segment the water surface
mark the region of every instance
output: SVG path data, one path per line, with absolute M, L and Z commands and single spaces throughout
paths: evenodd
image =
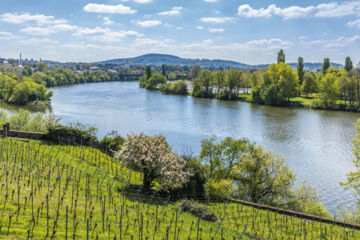
M 108 132 L 115 130 L 124 135 L 132 132 L 137 133 L 142 131 L 148 134 L 164 134 L 173 148 L 181 153 L 199 153 L 202 139 L 215 135 L 221 138 L 229 136 L 236 138 L 246 137 L 268 149 L 278 152 L 286 157 L 288 165 L 294 169 L 298 181 L 305 179 L 317 188 L 323 199 L 324 203 L 334 214 L 338 206 L 354 206 L 355 200 L 351 192 L 344 190 L 338 182 L 345 179 L 345 174 L 353 168 L 352 140 L 355 136 L 354 123 L 360 115 L 355 113 L 313 110 L 297 108 L 283 108 L 255 105 L 243 102 L 236 102 L 167 95 L 139 88 L 137 82 L 111 82 L 107 83 L 93 83 L 53 89 L 52 108 L 55 114 L 61 117 L 65 123 L 77 121 L 94 125 L 99 129 L 98 136 L 102 137 Z

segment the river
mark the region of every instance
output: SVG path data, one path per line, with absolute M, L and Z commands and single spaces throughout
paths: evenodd
M 322 197 L 325 205 L 332 213 L 336 213 L 336 209 L 341 206 L 350 207 L 355 205 L 355 199 L 351 193 L 339 185 L 339 181 L 344 180 L 346 173 L 353 169 L 352 140 L 355 136 L 354 123 L 360 115 L 356 113 L 314 110 L 297 108 L 283 108 L 255 105 L 243 102 L 222 101 L 209 99 L 198 99 L 190 97 L 165 95 L 159 92 L 151 91 L 139 88 L 137 82 L 110 82 L 76 85 L 68 87 L 53 88 L 52 108 L 54 113 L 61 118 L 63 122 L 72 122 L 76 121 L 93 125 L 99 129 L 98 136 L 102 137 L 108 132 L 115 130 L 123 135 L 142 131 L 148 134 L 164 134 L 174 149 L 180 153 L 187 153 L 199 154 L 201 147 L 201 140 L 214 135 L 223 138 L 230 136 L 234 138 L 245 137 L 261 145 L 265 148 L 280 153 L 286 157 L 288 165 L 294 169 L 298 182 L 305 179 L 310 183 L 315 186 Z

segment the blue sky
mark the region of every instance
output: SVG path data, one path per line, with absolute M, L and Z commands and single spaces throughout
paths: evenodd
M 48 59 L 60 61 L 81 61 L 88 62 L 125 57 L 131 57 L 149 53 L 161 53 L 172 54 L 187 58 L 227 59 L 252 64 L 271 63 L 276 60 L 276 52 L 282 47 L 285 51 L 288 62 L 295 61 L 300 56 L 311 62 L 320 61 L 327 56 L 334 62 L 343 63 L 346 56 L 350 56 L 355 64 L 360 61 L 360 1 L 352 1 L 304 0 L 300 1 L 278 0 L 258 0 L 254 1 L 232 0 L 60 0 L 0 0 L 0 57 L 17 57 L 20 51 L 24 57 Z

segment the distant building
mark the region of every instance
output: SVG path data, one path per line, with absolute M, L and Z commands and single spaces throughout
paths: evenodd
M 117 70 L 111 69 L 109 69 L 108 72 L 117 73 Z

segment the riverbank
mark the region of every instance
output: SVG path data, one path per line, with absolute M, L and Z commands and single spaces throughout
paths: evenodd
M 288 104 L 284 105 L 268 105 L 268 106 L 285 108 L 283 107 L 294 108 L 294 107 L 301 108 L 321 110 L 339 111 L 352 112 L 360 112 L 360 106 L 354 105 L 350 105 L 343 100 L 337 100 L 334 104 L 330 104 L 326 106 L 317 99 L 317 94 L 313 94 L 308 97 L 298 96 L 300 97 L 290 98 Z M 204 98 L 221 100 L 238 101 L 246 102 L 258 105 L 267 105 L 265 104 L 260 104 L 253 101 L 251 95 L 251 90 L 247 89 L 247 92 L 243 91 L 233 98 L 227 98 L 225 99 L 219 98 L 214 94 L 209 97 L 204 97 Z M 189 89 L 186 93 L 181 91 L 181 94 L 177 94 L 176 92 L 170 91 L 165 91 L 169 88 L 163 88 L 161 84 L 161 86 L 156 88 L 155 90 L 160 91 L 167 95 L 185 95 L 191 96 L 197 98 L 202 98 L 193 96 L 191 83 L 190 81 L 186 81 L 187 88 Z M 174 81 L 172 84 L 174 85 Z

